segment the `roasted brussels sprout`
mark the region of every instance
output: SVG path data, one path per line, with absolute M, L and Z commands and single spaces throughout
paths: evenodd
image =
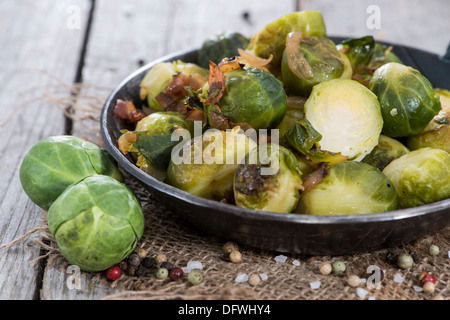
M 144 230 L 144 218 L 140 204 L 134 194 L 123 184 L 108 176 L 98 175 L 92 175 L 76 182 L 68 187 L 56 200 L 50 207 L 47 218 L 50 231 L 55 238 L 62 253 L 69 263 L 76 265 L 82 270 L 94 272 L 104 270 L 122 260 L 133 251 Z
M 305 104 L 305 117 L 316 131 L 322 136 L 320 143 L 320 148 L 329 152 L 342 154 L 350 160 L 360 161 L 368 154 L 369 154 L 378 143 L 379 136 L 381 132 L 383 121 L 380 110 L 380 105 L 375 95 L 367 88 L 358 82 L 348 79 L 335 79 L 320 83 L 314 87 L 310 96 Z
M 254 55 L 263 58 L 268 58 L 273 54 L 273 58 L 269 66 L 270 69 L 280 69 L 282 57 L 286 44 L 286 36 L 292 32 L 302 32 L 303 36 L 313 36 L 326 37 L 326 29 L 321 12 L 317 11 L 299 11 L 283 16 L 267 25 L 260 31 L 251 37 L 247 50 Z
M 231 130 L 223 131 L 215 129 L 206 130 L 202 136 L 195 137 L 186 143 L 173 149 L 172 154 L 172 158 L 167 171 L 167 183 L 182 190 L 201 197 L 221 201 L 233 202 L 233 182 L 235 170 L 248 153 L 256 146 L 256 142 L 251 138 L 243 133 L 241 127 L 236 127 Z
M 300 191 L 302 187 L 301 173 L 298 166 L 296 158 L 292 152 L 282 146 L 271 144 L 263 144 L 254 149 L 247 156 L 247 161 L 239 166 L 236 171 L 234 179 L 234 195 L 236 206 L 263 211 L 267 211 L 283 213 L 290 213 L 296 208 L 300 195 Z M 248 161 L 253 154 L 258 161 L 254 163 Z M 264 169 L 269 170 L 272 166 L 271 172 L 264 173 Z
M 397 159 L 393 160 L 382 172 L 393 182 L 399 197 L 399 206 L 402 208 L 414 207 L 446 199 L 450 197 L 450 154 L 444 150 L 429 148 L 422 148 L 410 152 Z
M 321 37 L 302 37 L 301 33 L 290 33 L 288 36 L 288 42 L 284 52 L 281 66 L 282 78 L 288 94 L 308 97 L 314 85 L 327 80 L 336 79 L 350 79 L 352 75 L 352 70 L 350 62 L 346 56 L 338 51 L 333 41 L 327 38 Z
M 156 112 L 149 115 L 139 121 L 136 125 L 135 131 L 126 131 L 119 139 L 119 148 L 124 154 L 131 153 L 134 158 L 138 160 L 137 165 L 144 171 L 160 180 L 164 180 L 166 171 L 169 165 L 172 149 L 180 142 L 172 139 L 172 135 L 175 130 L 180 129 L 184 129 L 192 136 L 194 133 L 194 122 L 185 120 L 183 114 L 167 111 L 169 112 Z
M 24 158 L 20 168 L 20 180 L 23 188 L 27 195 L 35 204 L 47 211 L 51 205 L 64 190 L 70 185 L 78 180 L 90 175 L 97 174 L 108 175 L 118 180 L 122 180 L 122 174 L 118 168 L 114 159 L 103 149 L 92 143 L 73 136 L 63 136 L 48 137 L 41 140 L 33 146 Z
M 243 49 L 247 48 L 249 42 L 248 38 L 237 32 L 222 32 L 204 41 L 198 53 L 198 57 L 199 65 L 204 68 L 209 68 L 209 62 L 210 60 L 217 64 L 225 58 L 230 58 L 234 56 L 238 56 L 238 49 Z
M 439 94 L 435 93 L 431 83 L 417 70 L 399 63 L 391 62 L 382 66 L 376 70 L 369 84 L 369 87 L 379 99 L 384 123 L 382 132 L 386 135 L 392 137 L 404 137 L 416 135 L 423 131 L 430 121 L 441 109 L 441 105 L 439 99 Z
M 180 61 L 176 61 L 172 62 L 163 62 L 156 65 L 146 74 L 140 84 L 140 96 L 142 100 L 147 99 L 148 108 L 155 110 L 164 110 L 164 108 L 157 99 L 157 96 L 162 93 L 177 74 L 184 74 L 190 76 L 203 78 L 205 82 L 208 79 L 209 71 L 193 63 L 187 63 Z
M 440 100 L 442 108 L 439 112 L 430 122 L 424 130 L 418 135 L 407 138 L 406 144 L 410 149 L 415 150 L 421 148 L 428 147 L 442 149 L 450 153 L 450 91 L 441 89 L 436 89 L 435 91 L 440 94 Z
M 364 36 L 366 37 L 348 39 L 344 41 L 337 45 L 337 49 L 346 55 L 352 67 L 353 73 L 359 73 L 366 69 L 370 62 L 374 53 L 375 45 L 375 39 L 371 36 Z
M 398 203 L 398 198 L 395 189 L 391 182 L 381 171 L 370 165 L 361 162 L 351 161 L 344 161 L 328 168 L 324 171 L 325 176 L 322 181 L 317 182 L 310 188 L 303 193 L 299 202 L 296 212 L 315 215 L 345 215 L 368 214 L 384 212 L 397 209 Z M 308 177 L 304 184 L 307 184 Z
M 270 128 L 276 128 L 281 122 L 286 114 L 287 106 L 287 97 L 283 87 L 283 84 L 270 73 L 258 68 L 251 68 L 245 67 L 225 73 L 226 80 L 224 93 L 218 104 L 220 111 L 211 106 L 208 109 L 208 119 L 211 124 L 211 112 L 225 116 L 233 123 L 237 124 L 242 123 L 246 123 L 256 130 Z
M 403 144 L 399 141 L 393 138 L 384 135 L 380 135 L 378 144 L 372 151 L 371 153 L 366 156 L 362 160 L 362 162 L 372 165 L 379 169 L 381 171 L 391 162 L 396 159 L 409 152 L 409 149 Z

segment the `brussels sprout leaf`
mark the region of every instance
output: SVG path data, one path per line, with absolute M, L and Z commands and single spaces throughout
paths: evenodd
M 346 160 L 349 158 L 339 153 L 334 153 L 323 150 L 321 150 L 319 142 L 322 138 L 322 135 L 314 129 L 307 119 L 302 119 L 289 130 L 284 136 L 284 138 L 291 147 L 308 157 L 312 161 L 318 163 L 326 162 L 332 165 Z

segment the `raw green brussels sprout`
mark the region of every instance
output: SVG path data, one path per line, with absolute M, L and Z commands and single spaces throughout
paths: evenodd
M 144 216 L 139 202 L 133 193 L 123 184 L 108 176 L 98 175 L 91 175 L 69 186 L 56 200 L 49 209 L 48 216 L 48 222 L 49 230 L 55 238 L 62 253 L 69 263 L 76 265 L 82 270 L 94 272 L 104 270 L 122 260 L 133 251 L 144 230 Z
M 249 42 L 248 38 L 237 32 L 227 32 L 223 33 L 220 33 L 203 42 L 202 46 L 199 51 L 198 56 L 199 65 L 204 68 L 209 69 L 209 62 L 210 60 L 217 64 L 224 58 L 230 58 L 239 54 L 238 51 L 239 48 L 243 49 L 247 48 Z
M 256 56 L 267 59 L 272 53 L 273 57 L 268 69 L 280 69 L 283 52 L 286 44 L 286 36 L 292 32 L 302 32 L 304 37 L 313 36 L 326 37 L 326 29 L 321 12 L 317 11 L 299 11 L 284 16 L 270 23 L 263 29 L 251 37 L 248 49 L 250 53 Z
M 430 148 L 422 148 L 411 152 L 393 161 L 382 171 L 393 183 L 399 198 L 399 207 L 403 208 L 414 207 L 446 199 L 450 197 L 450 154 L 443 150 Z
M 208 119 L 210 119 L 210 112 L 215 112 L 227 117 L 233 123 L 237 124 L 242 123 L 246 123 L 256 130 L 270 128 L 276 128 L 281 122 L 286 114 L 287 106 L 287 97 L 283 87 L 283 84 L 270 73 L 258 68 L 243 67 L 245 68 L 235 70 L 225 73 L 226 80 L 225 91 L 218 104 L 220 112 L 213 107 L 209 105 Z
M 435 93 L 431 83 L 417 70 L 399 63 L 392 62 L 384 65 L 376 70 L 369 84 L 369 87 L 379 99 L 384 122 L 383 129 L 384 134 L 391 137 L 404 137 L 416 135 L 423 131 L 430 121 L 441 109 L 441 105 L 439 99 L 439 94 Z
M 436 89 L 435 91 L 440 94 L 440 99 L 442 110 L 435 116 L 421 133 L 415 136 L 408 137 L 406 144 L 412 151 L 421 148 L 428 147 L 442 149 L 450 153 L 450 91 L 441 89 Z
M 283 138 L 287 131 L 288 131 L 297 123 L 301 120 L 305 118 L 304 107 L 305 101 L 306 103 L 306 98 L 300 97 L 292 96 L 287 98 L 287 110 L 285 115 L 282 121 L 277 128 L 279 131 L 279 138 Z
M 306 118 L 312 126 L 322 137 L 320 141 L 320 148 L 329 152 L 342 154 L 350 160 L 360 161 L 368 154 L 369 154 L 378 143 L 379 136 L 381 132 L 383 121 L 380 110 L 380 105 L 376 96 L 365 86 L 355 81 L 348 79 L 335 79 L 319 83 L 313 88 L 312 92 L 305 105 L 305 112 Z
M 321 82 L 333 79 L 350 79 L 352 75 L 352 70 L 350 62 L 346 56 L 338 51 L 333 41 L 327 38 L 319 37 L 303 37 L 300 41 L 293 44 L 297 48 L 288 48 L 284 51 L 281 66 L 282 78 L 288 94 L 308 97 L 312 90 L 313 86 Z
M 248 136 L 243 133 L 239 126 L 232 129 L 233 130 L 222 131 L 215 129 L 209 129 L 201 136 L 195 137 L 186 143 L 176 147 L 172 152 L 172 158 L 167 171 L 167 183 L 182 190 L 197 196 L 209 199 L 221 201 L 225 199 L 228 202 L 233 202 L 233 181 L 235 170 L 250 150 L 256 147 L 256 142 Z
M 172 148 L 177 145 L 180 141 L 172 141 L 172 134 L 177 129 L 182 129 L 187 130 L 191 136 L 194 134 L 194 122 L 190 121 L 184 120 L 185 115 L 175 112 L 167 111 L 169 112 L 156 112 L 149 115 L 139 121 L 136 125 L 135 131 L 127 131 L 122 137 L 127 140 L 132 134 L 132 141 L 126 144 L 126 150 L 120 150 L 125 153 L 130 152 L 137 158 L 137 165 L 144 171 L 158 179 L 163 180 L 170 161 Z
M 252 150 L 247 157 L 246 162 L 237 168 L 234 179 L 234 192 L 235 202 L 237 206 L 257 210 L 284 213 L 290 213 L 296 208 L 300 195 L 300 191 L 302 187 L 301 173 L 298 166 L 296 158 L 292 152 L 281 146 L 273 144 L 263 144 Z M 256 160 L 252 162 L 250 159 L 253 155 Z
M 296 212 L 317 215 L 347 215 L 379 213 L 397 209 L 398 203 L 398 198 L 395 189 L 391 182 L 383 173 L 373 166 L 361 162 L 351 161 L 342 162 L 330 167 L 326 171 L 326 175 L 321 182 L 317 184 L 310 190 L 302 195 Z
M 163 110 L 163 108 L 156 98 L 159 94 L 165 90 L 167 86 L 176 74 L 182 73 L 188 75 L 193 75 L 197 74 L 208 80 L 209 73 L 208 69 L 203 68 L 193 63 L 187 63 L 180 61 L 176 61 L 172 62 L 163 62 L 156 65 L 146 74 L 140 84 L 140 96 L 142 100 L 147 99 L 148 108 L 155 110 Z
M 372 151 L 372 152 L 365 157 L 362 162 L 372 165 L 379 169 L 381 171 L 391 162 L 409 152 L 409 149 L 399 141 L 393 138 L 384 135 L 380 135 L 378 144 Z
M 70 185 L 78 180 L 90 175 L 97 174 L 108 175 L 120 181 L 123 177 L 114 159 L 103 149 L 94 144 L 73 136 L 63 136 L 48 137 L 41 140 L 33 146 L 24 158 L 20 168 L 20 179 L 23 189 L 31 200 L 37 205 L 47 211 L 51 205 L 64 190 Z

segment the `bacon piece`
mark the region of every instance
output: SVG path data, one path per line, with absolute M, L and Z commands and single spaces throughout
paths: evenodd
M 255 68 L 259 68 L 264 70 L 267 71 L 267 68 L 264 67 L 269 64 L 272 60 L 274 55 L 270 54 L 269 58 L 265 59 L 263 58 L 257 57 L 251 54 L 240 48 L 238 50 L 240 57 L 252 67 Z
M 114 114 L 122 119 L 123 119 L 132 123 L 136 123 L 147 115 L 143 111 L 137 110 L 135 106 L 132 101 L 126 101 L 119 99 L 118 99 L 116 103 L 116 105 L 114 109 Z
M 225 76 L 218 65 L 211 61 L 209 61 L 210 66 L 209 81 L 208 79 L 209 85 L 208 97 L 206 102 L 214 106 L 218 109 L 217 105 L 223 95 L 225 88 Z

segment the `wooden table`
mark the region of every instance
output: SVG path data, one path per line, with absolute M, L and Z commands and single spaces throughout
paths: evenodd
M 8 244 L 42 223 L 41 210 L 28 199 L 20 184 L 19 169 L 23 157 L 34 144 L 44 137 L 61 134 L 82 135 L 82 129 L 68 121 L 48 92 L 56 92 L 61 97 L 68 97 L 73 101 L 89 93 L 89 84 L 112 90 L 122 79 L 142 65 L 174 51 L 198 47 L 206 37 L 223 30 L 236 31 L 249 36 L 280 16 L 301 9 L 322 10 L 329 35 L 361 36 L 372 33 L 377 39 L 410 45 L 443 55 L 448 42 L 450 3 L 438 0 L 418 1 L 342 1 L 338 1 L 250 0 L 242 1 L 176 0 L 0 0 L 0 41 L 0 118 L 2 178 L 0 185 L 0 244 Z M 82 279 L 81 290 L 70 290 L 66 284 L 68 276 L 59 268 L 65 259 L 42 259 L 32 266 L 32 261 L 41 255 L 41 247 L 34 244 L 33 240 L 39 240 L 39 231 L 11 246 L 0 251 L 0 299 L 28 300 L 37 299 L 99 299 L 115 290 L 89 285 L 89 279 Z M 369 29 L 366 22 L 370 15 L 366 9 L 374 3 L 381 9 L 381 29 Z M 72 85 L 79 83 L 88 84 L 75 92 Z

